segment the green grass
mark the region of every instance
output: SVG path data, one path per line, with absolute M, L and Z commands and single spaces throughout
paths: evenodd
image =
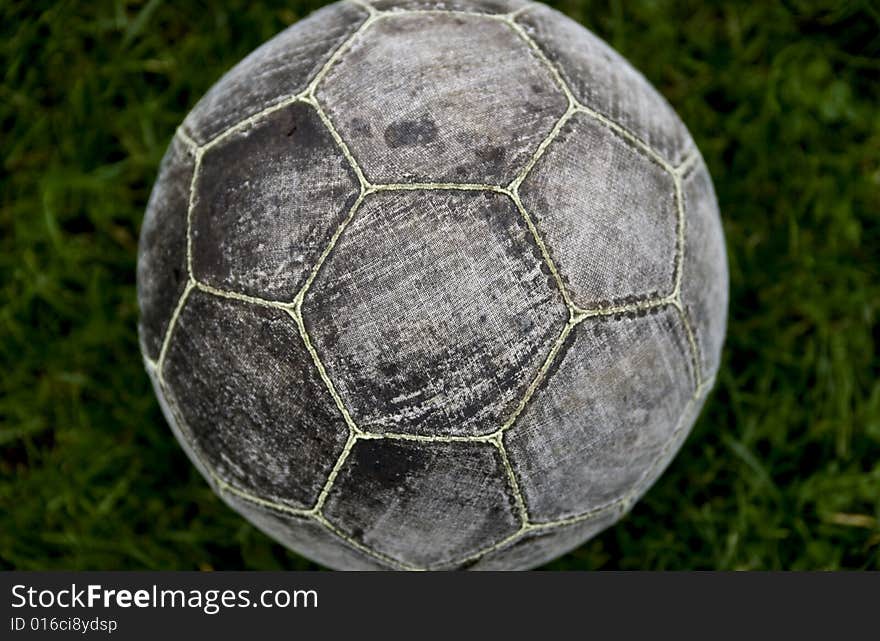
M 679 458 L 624 522 L 548 567 L 556 569 L 799 569 L 880 568 L 880 71 L 880 9 L 876 3 L 674 3 L 661 0 L 610 4 L 571 0 L 557 6 L 610 41 L 654 82 L 687 122 L 712 171 L 724 219 L 731 271 L 730 328 L 718 385 Z M 312 565 L 274 544 L 215 499 L 165 427 L 142 367 L 136 339 L 135 259 L 139 225 L 161 154 L 184 114 L 223 71 L 260 43 L 320 2 L 8 2 L 0 3 L 2 78 L 0 85 L 0 364 L 0 568 L 43 569 L 308 568 Z

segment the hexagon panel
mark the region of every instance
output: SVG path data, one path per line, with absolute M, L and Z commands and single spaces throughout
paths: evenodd
M 352 3 L 347 2 L 325 7 L 298 21 L 255 50 L 223 76 L 200 100 L 185 119 L 183 127 L 195 141 L 203 144 L 247 118 L 303 91 L 337 48 L 361 25 L 368 15 L 366 10 Z
M 570 18 L 541 4 L 535 4 L 515 18 L 559 70 L 577 99 L 582 103 L 624 127 L 654 149 L 671 165 L 678 165 L 694 146 L 689 134 L 678 116 L 665 99 L 629 62 L 598 37 Z
M 370 4 L 379 11 L 455 11 L 490 14 L 494 15 L 510 13 L 529 4 L 528 0 L 369 0 Z
M 580 522 L 533 531 L 487 554 L 474 562 L 459 568 L 477 571 L 493 571 L 526 570 L 540 566 L 576 548 L 586 541 L 612 525 L 621 518 L 621 511 L 612 509 Z
M 195 450 L 223 480 L 246 492 L 297 508 L 311 508 L 347 439 L 348 429 L 321 380 L 291 316 L 280 310 L 223 298 L 193 290 L 178 318 L 165 362 L 164 377 L 191 436 Z
M 331 69 L 318 89 L 318 97 L 370 181 L 375 183 L 438 182 L 507 184 L 516 176 L 568 106 L 565 97 L 533 50 L 504 22 L 479 16 L 459 14 L 403 14 L 383 18 L 358 35 L 347 52 Z M 486 69 L 491 70 L 493 83 L 485 82 Z
M 682 300 L 693 325 L 696 339 L 700 349 L 703 377 L 708 378 L 716 373 L 720 362 L 722 345 L 725 336 L 729 286 L 724 235 L 714 190 L 707 168 L 701 159 L 689 175 L 685 176 L 683 184 L 685 215 L 685 242 L 682 281 Z
M 261 531 L 274 540 L 328 568 L 353 571 L 372 571 L 393 569 L 388 565 L 382 562 L 353 546 L 331 532 L 323 525 L 311 518 L 299 516 L 263 505 L 258 505 L 227 492 L 221 495 L 227 504 L 247 519 Z
M 205 152 L 196 184 L 192 216 L 193 273 L 196 279 L 217 288 L 277 301 L 290 301 L 295 296 L 339 225 L 347 216 L 361 189 L 356 175 L 315 111 L 305 103 L 294 103 L 233 134 Z
M 357 424 L 364 430 L 428 435 L 437 434 L 474 435 L 493 432 L 510 415 L 567 321 L 567 309 L 532 237 L 511 200 L 498 193 L 450 190 L 383 192 L 368 197 L 346 229 L 304 299 L 304 321 L 329 374 Z
M 674 433 L 669 439 L 646 474 L 641 478 L 633 496 L 632 500 L 637 501 L 647 492 L 673 462 L 676 456 L 690 434 L 692 429 L 699 417 L 707 397 L 711 390 L 707 385 L 698 389 L 696 393 L 686 406 Z
M 199 472 L 212 488 L 216 491 L 216 480 L 212 472 L 207 468 L 206 463 L 196 451 L 194 445 L 195 441 L 183 419 L 176 399 L 170 389 L 159 381 L 157 370 L 147 366 L 146 369 L 162 413 L 172 432 L 187 456 Z
M 195 160 L 183 142 L 174 137 L 162 161 L 156 183 L 149 200 L 140 235 L 137 269 L 137 291 L 140 310 L 139 331 L 144 353 L 153 360 L 158 358 L 165 333 L 179 298 L 188 282 L 186 225 L 191 181 Z
M 673 290 L 677 227 L 674 180 L 671 175 L 622 138 L 593 118 L 584 114 L 577 114 L 568 121 L 519 188 L 522 202 L 535 221 L 575 303 L 587 309 L 664 295 Z
M 506 475 L 496 448 L 488 443 L 422 443 L 386 440 L 361 440 L 356 443 L 338 476 L 324 508 L 326 518 L 353 539 L 398 561 L 422 568 L 468 556 L 503 539 L 517 530 L 519 523 L 512 505 Z
M 609 317 L 589 319 L 577 326 L 558 355 L 546 383 L 538 389 L 512 428 L 505 435 L 505 444 L 532 519 L 538 522 L 567 518 L 599 508 L 622 498 L 651 468 L 677 428 L 693 389 L 688 344 L 678 311 L 668 308 L 639 317 L 614 319 Z

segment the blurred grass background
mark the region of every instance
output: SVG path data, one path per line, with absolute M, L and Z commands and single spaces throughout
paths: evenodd
M 795 569 L 880 568 L 880 94 L 880 9 L 876 2 L 600 2 L 570 0 L 552 3 L 608 40 L 652 80 L 687 122 L 712 171 L 724 219 L 732 278 L 730 329 L 718 385 L 680 457 L 625 521 L 548 567 L 555 569 Z M 135 259 L 140 220 L 165 146 L 188 109 L 219 76 L 254 47 L 321 4 L 320 0 L 186 2 L 12 2 L 0 1 L 0 137 L 3 163 L 0 184 L 0 569 L 266 569 L 315 567 L 267 539 L 216 499 L 177 446 L 160 413 L 141 365 L 136 336 Z

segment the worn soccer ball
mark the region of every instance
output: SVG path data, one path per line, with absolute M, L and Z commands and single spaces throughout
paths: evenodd
M 660 475 L 687 436 L 716 374 L 725 329 L 728 283 L 723 235 L 711 179 L 690 134 L 667 103 L 624 59 L 586 29 L 544 5 L 511 0 L 361 0 L 330 5 L 279 34 L 227 73 L 189 113 L 167 150 L 144 220 L 138 266 L 141 347 L 159 400 L 177 439 L 219 495 L 249 521 L 288 547 L 328 567 L 343 569 L 519 569 L 537 566 L 577 546 L 618 520 Z

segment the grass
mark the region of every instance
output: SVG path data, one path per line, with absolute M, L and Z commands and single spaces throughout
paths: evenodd
M 880 109 L 880 8 L 874 3 L 674 3 L 663 0 L 606 3 L 570 0 L 556 5 L 607 39 L 647 75 L 678 110 L 700 146 L 712 171 L 723 213 L 731 271 L 731 323 L 719 382 L 688 442 L 668 472 L 625 521 L 548 567 L 555 569 L 880 569 Z M 261 42 L 321 4 L 313 1 L 59 2 L 0 2 L 0 136 L 3 166 L 0 184 L 0 569 L 265 569 L 314 567 L 270 541 L 218 501 L 185 458 L 163 421 L 140 362 L 136 337 L 135 259 L 139 225 L 161 154 L 184 114 L 223 71 Z

